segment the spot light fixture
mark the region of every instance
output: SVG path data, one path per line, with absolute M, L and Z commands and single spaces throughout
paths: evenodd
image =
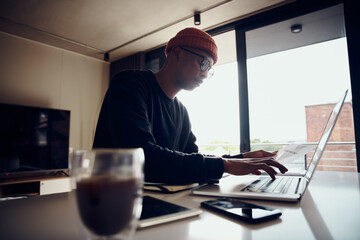
M 302 30 L 302 24 L 295 24 L 291 26 L 291 32 L 294 33 L 300 33 Z
M 201 23 L 200 12 L 195 12 L 194 15 L 194 25 L 200 25 Z

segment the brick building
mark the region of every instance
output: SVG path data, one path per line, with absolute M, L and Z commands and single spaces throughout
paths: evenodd
M 346 102 L 343 106 L 333 131 L 330 137 L 328 146 L 326 148 L 318 167 L 319 170 L 330 171 L 357 171 L 355 144 L 350 144 L 355 142 L 352 103 Z M 305 106 L 306 115 L 307 137 L 307 142 L 318 142 L 324 129 L 324 127 L 328 119 L 330 113 L 334 107 L 335 104 L 324 104 L 320 105 Z M 308 163 L 312 156 L 312 152 L 308 156 Z

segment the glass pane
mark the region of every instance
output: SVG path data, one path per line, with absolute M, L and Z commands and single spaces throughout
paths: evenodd
M 182 91 L 177 96 L 186 107 L 189 113 L 192 124 L 192 129 L 197 139 L 197 143 L 202 153 L 207 154 L 219 155 L 226 154 L 235 154 L 239 153 L 239 141 L 240 137 L 239 124 L 239 114 L 238 81 L 237 72 L 236 53 L 235 32 L 231 31 L 214 37 L 218 47 L 218 62 L 214 67 L 214 75 L 212 78 L 205 80 L 203 84 L 198 88 L 192 91 Z
M 295 143 L 317 144 L 332 108 L 346 90 L 349 89 L 349 93 L 331 138 L 320 163 L 318 169 L 323 170 L 350 171 L 356 171 L 356 164 L 350 82 L 347 52 L 346 37 L 334 40 L 328 41 L 252 58 L 247 60 L 248 74 L 250 125 L 250 133 L 252 144 L 252 150 L 265 147 L 276 150 L 287 144 Z M 305 168 L 304 159 L 293 163 L 293 167 Z M 311 154 L 307 155 L 307 163 L 311 158 Z

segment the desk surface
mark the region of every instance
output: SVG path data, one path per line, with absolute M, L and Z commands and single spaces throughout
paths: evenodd
M 203 209 L 203 213 L 199 216 L 136 231 L 135 240 L 170 240 L 202 239 L 206 240 L 231 239 L 360 239 L 360 206 L 359 173 L 319 172 L 315 175 L 300 203 L 282 203 L 266 201 L 247 201 L 253 203 L 280 208 L 283 213 L 280 219 L 256 225 L 252 225 L 236 221 L 218 214 Z M 0 239 L 84 239 L 80 221 L 74 201 L 74 193 L 57 194 L 23 199 L 0 201 Z M 157 197 L 175 203 L 194 208 L 200 208 L 200 202 L 215 198 L 190 195 L 190 191 L 173 194 L 151 194 Z

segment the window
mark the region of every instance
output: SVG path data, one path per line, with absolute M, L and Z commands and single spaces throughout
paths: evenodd
M 239 145 L 240 138 L 239 133 L 239 112 L 238 81 L 236 55 L 235 30 L 214 37 L 218 47 L 218 62 L 214 67 L 214 75 L 211 79 L 206 79 L 202 85 L 192 91 L 181 91 L 177 96 L 186 107 L 189 113 L 192 125 L 192 129 L 197 139 L 197 143 L 202 153 L 207 154 L 219 155 L 226 154 L 236 154 L 240 152 Z
M 351 97 L 351 91 L 346 39 L 344 35 L 344 28 L 342 11 L 342 4 L 329 8 L 246 32 L 246 42 L 248 47 L 247 74 L 249 101 L 250 137 L 252 150 L 260 148 L 270 150 L 277 150 L 287 144 L 294 143 L 311 144 L 315 145 L 319 139 L 333 106 L 340 98 L 347 88 L 350 92 L 347 99 L 318 168 L 324 170 L 349 171 L 356 171 L 356 156 Z M 305 164 L 303 159 L 293 163 L 293 167 L 304 168 L 311 159 L 311 152 L 307 157 Z M 290 28 L 296 24 L 302 25 L 302 31 L 298 33 L 292 33 Z M 319 30 L 325 31 L 326 35 Z

